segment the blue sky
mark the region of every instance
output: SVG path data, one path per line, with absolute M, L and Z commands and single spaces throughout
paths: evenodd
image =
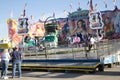
M 65 9 L 68 13 L 70 10 L 70 5 L 72 2 L 72 11 L 75 11 L 79 6 L 83 9 L 89 9 L 89 5 L 87 5 L 87 2 L 90 0 L 0 0 L 0 27 L 3 29 L 0 29 L 0 38 L 7 37 L 8 35 L 8 31 L 6 21 L 9 17 L 10 19 L 10 14 L 11 10 L 13 12 L 13 16 L 12 19 L 18 19 L 20 15 L 24 8 L 25 3 L 27 3 L 27 5 L 26 10 L 27 8 L 26 15 L 29 19 L 31 15 L 33 15 L 35 20 L 36 21 L 41 18 L 41 16 L 43 13 L 46 19 L 47 17 L 52 15 L 53 13 L 54 12 L 55 12 L 55 16 L 58 17 L 67 17 L 64 15 L 64 11 Z M 112 10 L 114 9 L 113 0 L 105 0 L 108 6 L 109 7 L 105 8 L 103 0 L 93 0 L 93 5 L 98 4 L 97 9 L 101 11 L 106 10 Z M 117 3 L 117 5 L 120 10 L 120 0 L 117 0 L 116 5 Z M 80 2 L 80 5 L 78 5 L 78 2 Z

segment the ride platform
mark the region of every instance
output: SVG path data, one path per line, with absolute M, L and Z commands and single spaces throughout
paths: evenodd
M 54 71 L 80 71 L 89 72 L 104 71 L 104 68 L 100 62 L 100 60 L 98 59 L 94 59 L 80 60 L 63 59 L 57 59 L 59 60 L 54 59 L 52 60 L 23 60 L 22 65 L 22 69 L 31 70 L 39 70 Z

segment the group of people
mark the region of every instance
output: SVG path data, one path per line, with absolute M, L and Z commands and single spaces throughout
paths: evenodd
M 21 68 L 22 56 L 22 52 L 19 47 L 14 47 L 10 52 L 9 49 L 5 49 L 2 51 L 1 58 L 1 64 L 2 68 L 1 73 L 1 78 L 4 79 L 8 79 L 7 73 L 8 75 L 8 70 L 10 59 L 12 63 L 12 78 L 15 78 L 16 70 L 16 65 L 18 68 L 18 78 L 22 77 L 21 76 Z

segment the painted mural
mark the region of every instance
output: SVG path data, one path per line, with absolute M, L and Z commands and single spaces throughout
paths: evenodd
M 120 38 L 120 11 L 116 6 L 115 9 L 112 11 L 108 10 L 110 11 L 102 11 L 102 15 L 104 22 L 103 20 L 104 24 L 103 30 L 104 32 L 104 38 L 109 39 L 115 39 Z
M 86 35 L 95 35 L 95 36 L 99 35 L 103 35 L 103 38 L 106 39 L 115 39 L 120 38 L 120 11 L 116 6 L 114 10 L 109 10 L 101 11 L 98 13 L 92 13 L 91 16 L 91 23 L 90 20 L 89 10 L 82 10 L 73 12 L 69 14 L 66 20 L 66 22 L 62 29 L 62 36 L 61 34 L 62 40 L 66 41 L 68 37 L 74 36 L 78 35 L 76 36 L 79 36 L 81 41 L 86 41 L 84 40 Z M 98 30 L 98 34 L 97 32 L 96 30 Z M 82 35 L 84 36 L 81 36 Z
M 8 19 L 7 21 L 8 29 L 9 37 L 12 43 L 12 46 L 18 45 L 22 40 L 22 37 L 17 34 L 17 27 L 18 23 L 17 20 Z

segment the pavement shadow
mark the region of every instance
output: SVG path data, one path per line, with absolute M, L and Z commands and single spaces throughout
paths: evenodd
M 93 75 L 98 75 L 111 76 L 120 76 L 120 71 L 106 71 L 102 72 L 98 72 Z
M 87 75 L 96 75 L 109 76 L 120 76 L 120 72 L 118 71 L 108 71 L 100 72 L 92 73 L 88 73 L 74 72 L 38 72 L 34 71 L 36 72 L 25 72 L 23 73 L 23 77 L 29 77 L 42 78 L 67 78 L 65 79 L 69 78 L 73 78 L 82 76 Z
M 46 71 L 27 71 L 29 70 L 25 71 L 26 70 L 22 71 L 22 75 L 23 77 L 38 78 L 60 78 L 60 79 L 64 78 L 68 79 L 66 78 L 73 78 L 82 76 L 87 75 L 92 75 L 96 76 L 94 75 L 107 76 L 120 76 L 120 66 L 118 66 L 114 68 L 108 68 L 104 70 L 106 71 L 102 72 L 98 72 L 98 71 L 94 73 L 88 73 L 76 71 L 77 72 L 69 71 L 48 71 L 50 72 Z M 9 71 L 9 74 L 7 75 L 11 76 L 11 72 L 13 71 Z
M 42 78 L 74 78 L 75 77 L 85 75 L 83 73 L 79 73 L 78 75 L 78 73 L 74 73 L 64 72 L 28 72 L 30 73 L 27 72 L 25 73 L 23 73 L 23 77 L 29 77 Z

